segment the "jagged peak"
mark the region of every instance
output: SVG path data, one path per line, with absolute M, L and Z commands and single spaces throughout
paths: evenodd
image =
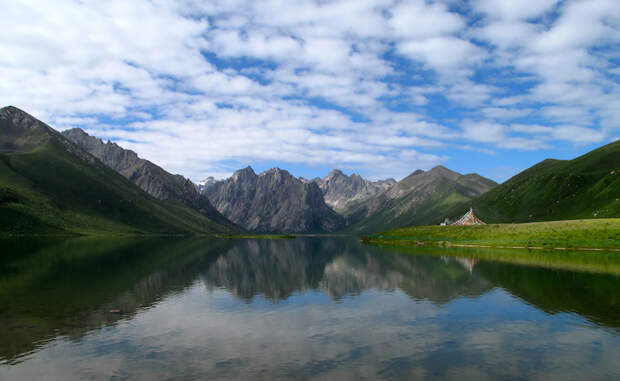
M 293 177 L 292 176 L 287 170 L 282 169 L 278 167 L 274 167 L 261 173 L 259 176 L 263 176 L 275 174 L 273 175 L 280 175 Z
M 210 176 L 198 182 L 198 184 L 203 186 L 209 183 L 215 182 L 215 178 L 212 176 Z
M 339 169 L 333 169 L 325 178 L 325 180 L 330 180 L 336 177 L 348 177 Z
M 251 166 L 247 166 L 247 167 L 238 170 L 234 172 L 231 178 L 235 181 L 241 178 L 255 177 L 257 175 L 256 174 Z

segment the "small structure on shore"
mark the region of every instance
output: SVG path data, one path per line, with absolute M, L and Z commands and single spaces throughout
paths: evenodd
M 459 226 L 464 225 L 486 225 L 486 223 L 481 220 L 474 215 L 474 213 L 473 208 L 470 208 L 470 209 L 465 215 L 455 222 L 449 225 L 455 225 Z

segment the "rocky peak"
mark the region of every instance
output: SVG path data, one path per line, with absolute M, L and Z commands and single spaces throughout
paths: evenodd
M 254 178 L 257 176 L 252 167 L 250 166 L 246 166 L 248 167 L 235 171 L 231 178 L 233 181 L 238 182 L 243 182 Z
M 221 213 L 233 221 L 250 230 L 261 232 L 329 232 L 340 228 L 344 223 L 343 219 L 326 205 L 321 192 L 316 183 L 312 182 L 306 182 L 292 176 L 288 171 L 278 168 L 273 168 L 256 175 L 252 169 L 249 167 L 237 172 L 229 179 L 218 182 L 211 187 L 205 189 L 204 193 Z
M 374 196 L 390 187 L 394 183 L 387 180 L 373 182 L 365 179 L 360 175 L 356 173 L 348 176 L 338 169 L 334 169 L 323 179 L 314 180 L 323 193 L 326 203 L 337 211 L 341 212 L 345 210 L 350 202 L 365 200 Z
M 325 179 L 326 180 L 331 180 L 338 177 L 348 177 L 342 171 L 338 169 L 334 169 L 329 173 Z
M 198 183 L 199 185 L 204 186 L 214 183 L 216 181 L 214 177 L 212 176 L 210 176 L 203 180 Z

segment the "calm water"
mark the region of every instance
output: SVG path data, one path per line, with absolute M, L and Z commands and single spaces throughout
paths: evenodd
M 88 239 L 40 242 L 0 241 L 0 380 L 145 379 L 424 379 L 620 379 L 620 253 L 550 253 L 459 251 L 448 249 L 416 249 L 409 252 L 360 245 L 354 238 L 299 238 L 281 241 L 241 240 L 173 240 L 105 241 Z

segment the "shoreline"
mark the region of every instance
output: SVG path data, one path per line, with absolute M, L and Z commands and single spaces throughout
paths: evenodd
M 508 249 L 543 250 L 572 251 L 609 251 L 620 252 L 620 247 L 574 247 L 568 246 L 564 247 L 546 246 L 519 246 L 498 244 L 500 245 L 480 244 L 454 243 L 449 241 L 433 241 L 390 239 L 389 238 L 375 239 L 367 237 L 364 237 L 359 241 L 364 244 L 375 245 L 384 245 L 400 247 L 410 247 L 429 246 L 443 248 L 457 247 L 462 248 L 485 248 Z

